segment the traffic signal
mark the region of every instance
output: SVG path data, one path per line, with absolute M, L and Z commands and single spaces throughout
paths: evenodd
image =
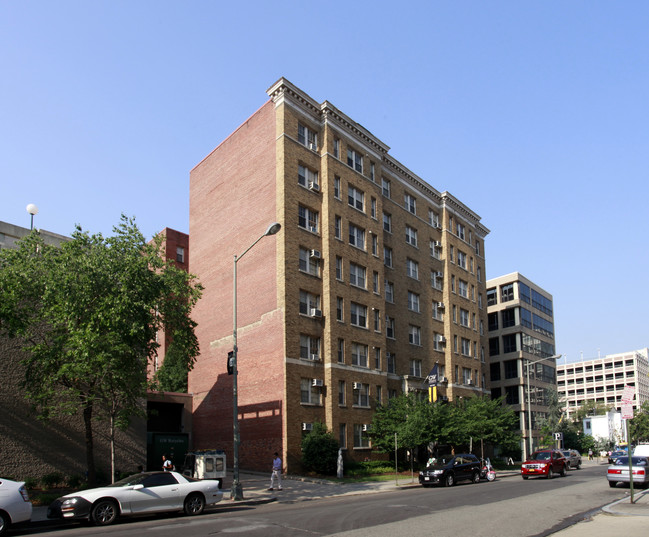
M 230 351 L 228 352 L 227 363 L 227 369 L 228 375 L 232 375 L 234 371 L 234 351 Z

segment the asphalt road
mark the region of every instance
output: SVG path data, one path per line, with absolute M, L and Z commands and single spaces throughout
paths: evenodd
M 569 472 L 566 478 L 522 480 L 519 476 L 479 484 L 461 483 L 451 488 L 408 488 L 394 492 L 327 498 L 289 504 L 276 502 L 258 505 L 221 504 L 203 515 L 191 518 L 175 514 L 126 520 L 107 528 L 90 527 L 79 524 L 38 528 L 34 531 L 18 531 L 16 535 L 33 534 L 56 537 L 103 535 L 114 537 L 138 536 L 185 537 L 212 536 L 236 534 L 254 537 L 305 537 L 339 535 L 358 537 L 415 536 L 455 537 L 459 535 L 484 536 L 539 536 L 548 535 L 587 517 L 602 506 L 623 497 L 628 490 L 609 488 L 605 475 L 605 466 L 593 466 Z

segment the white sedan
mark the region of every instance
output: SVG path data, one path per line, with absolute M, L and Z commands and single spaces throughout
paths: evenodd
M 205 506 L 218 503 L 222 498 L 218 480 L 199 480 L 184 476 L 176 472 L 146 472 L 136 474 L 105 487 L 85 490 L 58 498 L 48 508 L 47 518 L 80 519 L 88 520 L 97 525 L 110 525 L 120 516 L 175 511 L 183 511 L 188 515 L 197 515 L 202 513 Z
M 16 524 L 29 521 L 32 515 L 32 507 L 24 482 L 16 482 L 8 479 L 0 478 L 0 536 L 5 534 L 10 525 Z

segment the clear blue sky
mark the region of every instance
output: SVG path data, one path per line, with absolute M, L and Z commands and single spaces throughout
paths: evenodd
M 62 234 L 72 233 L 76 222 L 89 231 L 109 234 L 122 213 L 135 217 L 147 237 L 166 227 L 188 232 L 188 171 L 268 99 L 265 90 L 283 75 L 320 102 L 327 99 L 390 146 L 392 155 L 438 190 L 448 190 L 480 215 L 491 232 L 486 244 L 488 278 L 518 271 L 554 295 L 557 350 L 572 360 L 648 347 L 647 204 L 649 197 L 649 1 L 441 1 L 403 2 L 331 0 L 327 2 L 283 1 L 18 1 L 0 0 L 0 220 L 29 227 L 28 202 L 40 207 L 35 226 Z

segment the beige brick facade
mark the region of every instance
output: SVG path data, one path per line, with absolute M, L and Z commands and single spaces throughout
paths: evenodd
M 377 404 L 404 391 L 425 389 L 423 381 L 437 361 L 447 380 L 438 388 L 440 398 L 485 394 L 485 330 L 486 323 L 484 239 L 488 232 L 476 214 L 449 193 L 437 191 L 390 156 L 386 145 L 329 103 L 318 103 L 283 78 L 267 91 L 271 99 L 191 172 L 190 201 L 191 268 L 206 288 L 196 312 L 201 355 L 188 383 L 195 400 L 194 427 L 197 448 L 232 448 L 232 380 L 226 373 L 226 355 L 232 347 L 232 258 L 253 243 L 274 220 L 283 224 L 279 235 L 262 239 L 238 266 L 238 392 L 242 467 L 266 469 L 273 450 L 282 451 L 289 471 L 299 469 L 301 439 L 311 424 L 323 421 L 339 440 L 350 458 L 363 459 L 372 455 L 366 432 Z

